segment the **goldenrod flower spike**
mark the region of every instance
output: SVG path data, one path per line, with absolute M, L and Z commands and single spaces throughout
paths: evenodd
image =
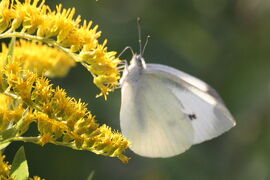
M 48 80 L 44 77 L 40 77 L 35 73 L 25 70 L 20 67 L 20 63 L 14 61 L 7 64 L 3 69 L 2 82 L 8 85 L 0 87 L 7 87 L 2 90 L 4 98 L 0 99 L 4 103 L 8 104 L 11 96 L 11 103 L 15 102 L 14 107 L 10 109 L 10 104 L 5 106 L 3 111 L 4 115 L 0 116 L 0 119 L 3 123 L 3 129 L 7 128 L 6 124 L 9 124 L 11 119 L 14 119 L 12 124 L 16 125 L 19 121 L 23 120 L 23 122 L 15 137 L 12 137 L 5 141 L 22 141 L 31 142 L 42 145 L 42 146 L 48 143 L 64 146 L 79 150 L 87 150 L 95 153 L 113 157 L 118 157 L 122 162 L 127 162 L 129 158 L 122 154 L 129 146 L 130 144 L 120 133 L 112 131 L 108 126 L 104 125 L 100 126 L 96 121 L 94 116 L 88 111 L 85 103 L 81 102 L 81 100 L 77 101 L 73 98 L 67 97 L 66 92 L 62 89 L 58 88 L 54 89 Z M 39 134 L 35 137 L 25 137 L 21 136 L 28 130 L 29 125 L 34 122 L 37 123 Z M 17 118 L 1 118 L 2 117 L 6 117 L 7 112 L 13 112 Z M 29 107 L 28 111 L 24 108 Z
M 120 78 L 120 74 L 118 67 L 121 60 L 116 57 L 116 52 L 108 51 L 106 39 L 101 45 L 98 40 L 101 34 L 97 26 L 92 27 L 92 22 L 83 21 L 81 26 L 81 16 L 74 18 L 75 9 L 64 9 L 61 4 L 57 6 L 55 12 L 45 5 L 45 1 L 33 0 L 25 0 L 23 4 L 17 0 L 2 0 L 0 3 L 0 38 L 18 37 L 33 40 L 33 42 L 22 40 L 19 41 L 8 48 L 3 43 L 0 55 L 0 104 L 2 104 L 0 111 L 0 130 L 1 134 L 6 132 L 7 130 L 12 132 L 9 136 L 4 139 L 0 134 L 0 148 L 6 146 L 13 141 L 22 141 L 35 143 L 43 146 L 48 143 L 69 147 L 78 150 L 87 150 L 95 153 L 118 158 L 125 163 L 130 159 L 123 154 L 130 144 L 120 133 L 114 131 L 109 127 L 105 125 L 100 125 L 96 122 L 95 117 L 87 110 L 87 105 L 81 101 L 67 96 L 66 92 L 59 87 L 53 88 L 49 81 L 43 76 L 54 77 L 60 77 L 65 75 L 75 62 L 79 62 L 89 70 L 94 78 L 94 82 L 101 91 L 101 95 L 105 96 L 117 86 Z M 28 130 L 30 123 L 36 123 L 38 128 L 38 134 L 33 137 L 26 137 L 22 135 Z
M 81 16 L 74 17 L 75 13 L 75 9 L 64 9 L 61 4 L 56 6 L 56 10 L 52 10 L 44 4 L 46 1 L 32 0 L 25 0 L 24 4 L 16 0 L 14 2 L 11 0 L 2 0 L 0 3 L 0 34 L 0 38 L 18 37 L 33 40 L 41 41 L 50 45 L 56 47 L 64 52 L 74 60 L 74 61 L 82 63 L 91 73 L 94 77 L 94 82 L 101 91 L 102 95 L 106 95 L 116 87 L 119 86 L 120 72 L 117 68 L 121 60 L 116 57 L 116 52 L 108 50 L 106 46 L 107 40 L 102 44 L 98 43 L 98 39 L 101 35 L 97 25 L 92 28 L 92 20 L 88 23 L 84 20 L 81 25 Z
M 22 64 L 22 68 L 35 72 L 40 75 L 43 75 L 49 77 L 62 77 L 66 75 L 70 68 L 74 66 L 75 64 L 74 60 L 69 56 L 63 52 L 58 49 L 42 44 L 42 42 L 32 42 L 24 40 L 21 40 L 16 42 L 14 49 L 15 53 L 13 57 L 13 60 L 18 62 Z M 0 54 L 0 58 L 6 57 L 8 53 L 8 48 L 3 42 L 2 47 L 2 51 Z M 0 61 L 0 63 L 4 63 L 4 59 Z

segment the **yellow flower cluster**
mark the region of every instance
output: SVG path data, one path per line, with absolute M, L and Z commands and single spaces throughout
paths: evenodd
M 64 77 L 68 73 L 69 69 L 75 65 L 74 60 L 69 56 L 63 52 L 55 48 L 50 47 L 40 42 L 34 42 L 23 40 L 19 40 L 16 44 L 14 48 L 15 53 L 13 57 L 13 60 L 21 63 L 23 67 L 21 68 L 35 72 L 40 75 L 43 75 L 49 77 Z M 8 53 L 8 48 L 4 42 L 2 45 L 2 51 L 0 54 L 0 58 L 6 58 Z M 3 59 L 0 62 L 5 62 Z
M 1 95 L 0 102 L 3 106 L 0 110 L 0 128 L 5 129 L 11 124 L 16 124 L 21 118 L 26 109 L 22 107 L 28 107 L 29 109 L 19 132 L 18 136 L 23 134 L 28 129 L 29 125 L 33 122 L 37 123 L 39 134 L 36 138 L 31 138 L 30 141 L 41 145 L 49 143 L 65 146 L 80 150 L 88 150 L 95 153 L 113 157 L 117 157 L 124 162 L 128 162 L 128 158 L 123 153 L 128 147 L 130 143 L 118 132 L 113 132 L 108 126 L 104 125 L 100 126 L 95 119 L 87 109 L 86 104 L 73 98 L 67 97 L 66 92 L 58 87 L 54 89 L 47 79 L 43 77 L 39 77 L 36 73 L 30 72 L 22 69 L 17 61 L 7 64 L 2 70 L 2 75 L 0 79 L 2 79 L 2 84 L 0 84 L 4 89 L 0 89 L 6 95 Z M 11 104 L 16 101 L 17 106 Z M 9 97 L 17 97 L 13 99 Z M 27 142 L 27 138 L 23 140 Z M 15 137 L 13 140 L 17 140 Z
M 76 61 L 81 63 L 90 71 L 94 78 L 94 82 L 101 90 L 102 94 L 106 96 L 112 90 L 119 85 L 118 81 L 120 78 L 120 73 L 117 67 L 121 61 L 115 56 L 116 52 L 108 50 L 106 46 L 107 40 L 103 43 L 99 44 L 98 39 L 102 32 L 97 32 L 98 26 L 92 27 L 92 22 L 87 23 L 85 20 L 81 25 L 81 17 L 74 18 L 75 10 L 74 8 L 70 9 L 64 9 L 61 4 L 56 6 L 56 10 L 51 10 L 48 6 L 43 3 L 46 1 L 32 0 L 25 0 L 24 4 L 16 0 L 2 0 L 0 4 L 0 34 L 0 38 L 17 37 L 34 40 L 38 40 L 61 49 Z
M 0 3 L 0 39 L 4 38 L 17 37 L 27 39 L 32 41 L 21 40 L 16 42 L 12 40 L 9 47 L 3 44 L 0 56 L 0 148 L 5 148 L 11 141 L 22 141 L 35 143 L 43 146 L 48 143 L 69 147 L 78 150 L 87 150 L 95 153 L 118 158 L 125 163 L 130 159 L 123 154 L 130 144 L 120 133 L 114 131 L 109 127 L 105 125 L 100 125 L 96 122 L 95 117 L 87 110 L 87 104 L 73 98 L 67 96 L 66 91 L 58 87 L 54 89 L 49 81 L 43 76 L 52 77 L 60 77 L 65 76 L 68 71 L 76 62 L 80 63 L 90 71 L 94 78 L 94 82 L 101 90 L 101 94 L 105 96 L 117 86 L 120 76 L 118 65 L 121 61 L 115 57 L 116 52 L 108 51 L 106 46 L 107 39 L 101 44 L 97 41 L 102 32 L 97 32 L 98 26 L 91 28 L 92 22 L 87 23 L 85 20 L 81 25 L 81 16 L 74 19 L 75 9 L 63 9 L 61 4 L 56 7 L 56 10 L 52 10 L 45 4 L 45 0 L 41 1 L 37 0 L 26 0 L 22 3 L 18 0 L 2 0 Z M 35 137 L 29 137 L 23 136 L 33 122 L 37 124 L 38 132 Z M 40 177 L 35 177 L 32 179 L 37 179 Z M 3 136 L 6 132 L 7 137 Z
M 5 157 L 6 156 L 2 155 L 1 151 L 0 154 L 0 179 L 3 180 L 1 179 L 6 180 L 8 180 L 10 173 L 11 165 L 10 165 L 6 162 L 4 161 Z

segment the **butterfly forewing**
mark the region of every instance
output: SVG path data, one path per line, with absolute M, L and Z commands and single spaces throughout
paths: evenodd
M 123 83 L 122 90 L 122 99 L 120 115 L 120 121 L 122 133 L 132 142 L 131 149 L 136 153 L 143 156 L 154 157 L 170 157 L 181 153 L 188 149 L 193 144 L 193 128 L 191 122 L 186 114 L 182 111 L 183 107 L 182 103 L 179 99 L 168 86 L 166 79 L 162 78 L 155 74 L 146 74 L 142 73 L 139 78 L 133 79 L 131 78 Z

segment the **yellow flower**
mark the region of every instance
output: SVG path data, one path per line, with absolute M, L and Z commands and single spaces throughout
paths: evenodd
M 14 20 L 12 22 L 12 29 L 14 30 L 18 28 L 22 23 L 23 25 L 23 27 L 22 32 L 26 32 L 30 34 L 34 33 L 39 25 L 44 21 L 43 17 L 41 15 L 46 12 L 47 8 L 47 7 L 43 5 L 44 3 L 44 1 L 41 2 L 39 6 L 38 7 L 38 2 L 40 2 L 36 0 L 32 1 L 32 5 L 29 4 L 31 4 L 31 0 L 25 0 L 25 3 L 23 4 L 16 0 L 14 6 L 10 9 L 14 8 L 15 16 Z
M 23 40 L 19 40 L 16 44 L 14 48 L 14 55 L 13 57 L 14 61 L 20 62 L 22 64 L 23 68 L 31 71 L 36 72 L 40 75 L 44 75 L 48 77 L 62 77 L 66 75 L 70 68 L 74 66 L 75 64 L 74 60 L 69 56 L 61 51 L 55 48 L 50 47 L 40 42 L 32 42 Z M 8 52 L 7 46 L 3 42 L 2 47 L 2 51 L 0 54 L 0 65 L 4 64 L 6 56 Z
M 87 150 L 99 154 L 112 157 L 116 157 L 125 163 L 130 159 L 122 153 L 129 147 L 130 142 L 118 132 L 114 131 L 108 126 L 98 124 L 95 118 L 87 108 L 87 104 L 79 100 L 67 96 L 67 92 L 59 87 L 55 88 L 45 76 L 51 77 L 64 76 L 74 64 L 74 62 L 79 62 L 90 71 L 94 78 L 94 83 L 101 91 L 101 95 L 105 96 L 117 86 L 120 78 L 120 72 L 118 66 L 122 60 L 116 57 L 116 52 L 112 51 L 108 51 L 106 39 L 101 45 L 98 40 L 101 35 L 97 25 L 92 27 L 92 21 L 89 22 L 85 21 L 81 24 L 81 16 L 74 17 L 75 13 L 75 9 L 64 9 L 61 4 L 56 6 L 56 10 L 52 10 L 44 4 L 46 0 L 26 0 L 22 3 L 18 0 L 2 0 L 0 3 L 0 38 L 18 37 L 34 41 L 33 42 L 22 40 L 18 41 L 15 45 L 8 48 L 3 43 L 0 55 L 0 104 L 3 105 L 0 109 L 0 133 L 10 128 L 15 132 L 14 136 L 4 140 L 9 142 L 16 141 L 22 141 L 35 143 L 43 146 L 49 143 L 68 147 L 78 150 Z M 31 123 L 36 123 L 38 130 L 36 136 L 30 137 L 23 136 L 28 129 Z
M 12 98 L 7 96 L 3 94 L 0 94 L 0 102 L 1 106 L 0 107 L 0 111 L 2 111 L 6 110 L 10 107 L 12 100 Z
M 100 126 L 96 121 L 94 116 L 87 110 L 87 104 L 73 98 L 68 97 L 65 91 L 59 87 L 54 89 L 48 80 L 44 77 L 40 77 L 36 74 L 25 70 L 19 67 L 21 65 L 15 61 L 12 63 L 8 63 L 4 68 L 4 80 L 8 86 L 4 91 L 6 95 L 10 95 L 12 97 L 17 96 L 15 100 L 29 109 L 27 112 L 22 128 L 18 135 L 22 135 L 28 129 L 29 125 L 33 122 L 37 123 L 39 133 L 37 137 L 31 140 L 35 143 L 42 145 L 42 146 L 48 143 L 65 146 L 79 150 L 87 150 L 95 153 L 113 157 L 118 157 L 122 162 L 127 162 L 129 158 L 122 154 L 129 147 L 130 143 L 119 133 L 112 130 L 108 126 L 104 125 Z M 26 111 L 22 106 L 18 106 L 17 110 L 20 114 L 16 116 L 15 124 Z M 3 119 L 3 122 L 10 122 L 11 117 Z M 4 111 L 15 111 L 14 108 Z
M 34 178 L 29 178 L 29 180 L 44 180 L 46 179 L 36 176 L 32 177 Z
M 96 48 L 98 44 L 98 40 L 97 40 L 101 35 L 101 31 L 99 31 L 97 32 L 98 27 L 97 24 L 94 28 L 90 29 L 93 23 L 91 20 L 88 24 L 84 19 L 83 25 L 77 30 L 77 32 L 80 36 L 83 46 L 73 46 L 73 51 L 80 51 L 78 50 L 82 49 L 82 52 L 86 52 L 91 51 Z
M 1 33 L 7 29 L 10 25 L 12 19 L 14 19 L 15 14 L 13 9 L 9 9 L 9 7 L 13 6 L 13 1 L 9 2 L 11 1 L 3 0 L 0 4 L 0 33 Z
M 74 59 L 74 61 L 82 63 L 91 73 L 94 77 L 94 82 L 101 91 L 102 95 L 106 95 L 116 87 L 119 85 L 120 73 L 119 69 L 117 68 L 121 60 L 116 57 L 116 52 L 107 50 L 109 49 L 106 47 L 107 41 L 100 45 L 98 39 L 101 35 L 97 25 L 92 28 L 92 20 L 88 24 L 85 20 L 81 25 L 81 16 L 74 18 L 75 10 L 74 8 L 70 9 L 64 9 L 61 4 L 56 6 L 56 10 L 52 10 L 43 3 L 46 1 L 32 0 L 27 0 L 23 3 L 21 3 L 17 0 L 13 3 L 10 4 L 11 0 L 2 0 L 0 3 L 0 16 L 2 16 L 2 30 L 3 34 L 0 34 L 0 38 L 17 37 L 41 41 L 50 45 L 58 48 Z
M 0 151 L 0 179 L 6 179 L 8 178 L 10 173 L 11 165 L 10 165 L 6 162 L 4 161 L 5 157 Z

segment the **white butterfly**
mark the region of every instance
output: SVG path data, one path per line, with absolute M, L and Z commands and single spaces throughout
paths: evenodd
M 122 97 L 120 115 L 120 123 L 122 134 L 132 142 L 130 149 L 139 155 L 149 157 L 169 157 L 177 155 L 184 152 L 191 147 L 191 145 L 200 143 L 218 136 L 232 128 L 235 124 L 234 119 L 224 104 L 222 100 L 216 91 L 204 82 L 192 76 L 181 71 L 168 66 L 157 64 L 146 64 L 141 54 L 134 54 L 129 66 L 125 68 L 120 82 L 122 87 L 121 91 Z

